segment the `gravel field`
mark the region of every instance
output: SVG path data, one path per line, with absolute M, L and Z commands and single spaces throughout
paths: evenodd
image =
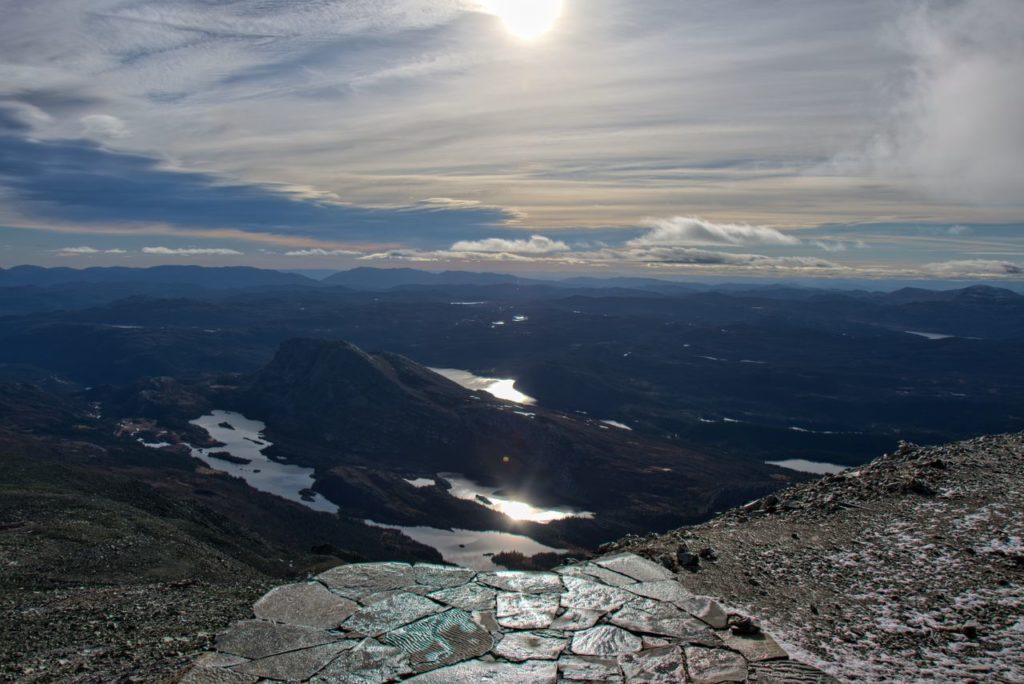
M 681 581 L 695 592 L 709 594 L 759 617 L 795 653 L 846 682 L 1024 682 L 1024 434 L 1008 434 L 924 449 L 906 444 L 869 465 L 786 490 L 723 515 L 706 524 L 662 535 L 622 540 L 604 550 L 627 550 L 685 569 Z

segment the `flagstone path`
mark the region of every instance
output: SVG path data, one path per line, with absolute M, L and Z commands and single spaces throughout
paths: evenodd
M 255 604 L 252 619 L 238 622 L 217 638 L 216 651 L 202 655 L 179 684 L 251 684 L 277 682 L 380 684 L 399 681 L 420 684 L 545 684 L 590 682 L 812 684 L 835 684 L 834 678 L 795 661 L 771 638 L 741 616 L 729 615 L 716 601 L 687 592 L 669 569 L 634 554 L 618 554 L 545 572 L 478 572 L 463 568 L 425 564 L 382 563 L 339 566 L 318 576 L 314 581 L 275 588 Z

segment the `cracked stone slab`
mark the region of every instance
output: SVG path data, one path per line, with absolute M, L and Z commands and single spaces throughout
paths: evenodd
M 466 585 L 477 575 L 476 571 L 465 568 L 435 564 L 419 563 L 413 567 L 414 574 L 417 584 L 430 586 L 439 589 L 460 587 Z
M 357 601 L 363 597 L 391 590 L 396 590 L 416 584 L 415 573 L 412 566 L 406 563 L 368 563 L 340 566 L 327 571 L 317 576 L 318 580 L 340 595 Z
M 794 661 L 770 661 L 770 662 L 751 663 L 748 679 L 749 684 L 840 684 L 838 680 L 830 675 L 810 666 Z
M 490 588 L 473 583 L 461 587 L 444 589 L 428 594 L 430 598 L 453 607 L 469 611 L 486 611 L 495 610 L 497 592 Z
M 380 637 L 381 642 L 402 649 L 415 672 L 422 672 L 457 663 L 484 655 L 493 648 L 494 640 L 489 631 L 476 622 L 470 614 L 461 610 L 453 609 L 437 615 L 430 616 Z
M 626 590 L 639 596 L 654 599 L 661 601 L 668 601 L 673 602 L 692 598 L 693 594 L 687 590 L 674 579 L 642 582 L 626 587 Z
M 473 611 L 472 616 L 473 620 L 481 627 L 493 635 L 502 633 L 502 627 L 498 624 L 495 611 Z
M 779 646 L 773 638 L 762 633 L 754 636 L 743 636 L 727 634 L 722 637 L 725 645 L 729 648 L 739 652 L 750 662 L 758 662 L 784 659 L 788 658 L 787 652 Z
M 195 667 L 214 668 L 227 668 L 249 662 L 249 659 L 223 653 L 205 653 L 197 658 L 194 662 Z
M 710 598 L 693 595 L 654 564 L 628 553 L 588 563 L 581 563 L 549 573 L 509 572 L 483 573 L 442 565 L 389 563 L 343 566 L 322 575 L 332 588 L 314 582 L 282 586 L 268 593 L 253 607 L 258 619 L 239 622 L 217 638 L 217 652 L 200 656 L 182 681 L 186 684 L 257 684 L 261 682 L 305 682 L 309 684 L 393 684 L 402 681 L 457 683 L 635 682 L 697 684 L 744 682 L 748 684 L 836 684 L 829 676 L 791 661 L 771 636 L 741 637 L 712 626 L 725 626 L 723 608 Z M 339 626 L 336 611 L 351 611 Z
M 610 625 L 600 625 L 587 630 L 575 633 L 572 638 L 571 649 L 574 654 L 586 656 L 617 656 L 637 652 L 641 650 L 643 646 L 641 638 L 621 628 Z
M 635 595 L 623 589 L 606 585 L 597 581 L 580 577 L 566 576 L 563 579 L 567 591 L 561 595 L 560 602 L 563 607 L 604 612 L 609 612 L 620 608 L 629 601 L 634 599 Z
M 707 625 L 679 609 L 674 604 L 645 599 L 638 599 L 627 604 L 608 618 L 609 623 L 637 633 L 673 637 L 690 643 L 705 644 L 714 644 L 720 641 Z
M 726 682 L 746 682 L 748 671 L 747 661 L 740 654 L 725 650 L 700 647 L 686 647 L 685 652 L 687 668 L 690 676 L 694 684 L 720 684 Z
M 512 661 L 519 662 L 530 660 L 556 660 L 565 649 L 568 643 L 566 639 L 543 636 L 530 632 L 514 632 L 505 635 L 498 645 L 494 650 L 496 656 Z
M 631 553 L 623 553 L 602 558 L 594 561 L 599 566 L 632 578 L 640 582 L 647 582 L 674 579 L 675 575 L 670 571 L 659 564 Z
M 413 671 L 403 651 L 396 647 L 383 644 L 374 639 L 365 639 L 352 649 L 345 651 L 310 680 L 310 684 L 337 684 L 341 682 L 348 684 L 381 684 L 392 681 Z
M 482 573 L 477 580 L 482 584 L 504 591 L 529 594 L 560 593 L 564 590 L 561 578 L 557 573 L 541 572 L 507 571 L 501 571 L 492 573 Z
M 257 677 L 247 675 L 216 667 L 209 667 L 197 666 L 192 668 L 179 680 L 177 684 L 254 684 L 258 681 Z
M 728 627 L 728 614 L 718 602 L 709 597 L 695 595 L 690 598 L 674 602 L 678 607 L 696 617 L 714 629 L 723 630 Z
M 405 681 L 417 684 L 556 684 L 558 673 L 556 662 L 530 661 L 518 664 L 506 663 L 491 663 L 476 661 L 470 661 L 417 676 Z
M 665 647 L 675 645 L 680 643 L 676 640 L 668 638 L 649 636 L 646 635 L 642 637 L 644 649 L 651 649 Z
M 377 636 L 443 610 L 441 605 L 429 599 L 415 594 L 402 592 L 396 594 L 376 603 L 364 607 L 355 613 L 341 625 L 344 629 L 370 636 Z
M 344 651 L 354 648 L 359 642 L 352 640 L 346 640 L 306 649 L 281 654 L 258 660 L 251 661 L 233 668 L 235 672 L 262 678 L 285 681 L 305 681 L 320 671 Z
M 292 651 L 342 640 L 342 636 L 306 627 L 278 624 L 257 620 L 250 620 L 237 623 L 216 638 L 216 647 L 220 652 L 252 659 L 262 658 L 288 651 Z
M 715 629 L 725 629 L 728 625 L 728 616 L 724 609 L 715 601 L 709 598 L 695 595 L 686 589 L 675 580 L 664 580 L 653 582 L 644 582 L 625 587 L 626 590 L 644 597 L 674 604 L 679 608 L 687 612 Z
M 561 574 L 575 576 L 580 576 L 598 580 L 611 586 L 624 586 L 637 583 L 637 580 L 600 566 L 594 563 L 588 562 L 582 564 L 564 567 L 555 570 Z
M 504 628 L 521 630 L 538 629 L 547 629 L 553 621 L 559 610 L 559 596 L 555 594 L 535 594 L 501 593 L 497 595 L 497 611 L 496 616 L 499 624 Z
M 576 631 L 588 629 L 594 626 L 605 613 L 600 611 L 572 608 L 568 608 L 551 623 L 550 628 L 557 630 Z
M 359 608 L 357 603 L 333 593 L 317 582 L 281 586 L 270 591 L 255 604 L 253 610 L 257 618 L 294 625 L 323 629 L 335 628 Z
M 558 662 L 558 671 L 564 681 L 602 683 L 614 684 L 625 682 L 615 659 L 604 658 L 568 656 L 561 658 Z
M 686 684 L 689 680 L 685 670 L 682 650 L 678 647 L 668 647 L 648 650 L 639 653 L 623 655 L 618 658 L 618 663 L 627 682 L 643 682 L 647 684 Z

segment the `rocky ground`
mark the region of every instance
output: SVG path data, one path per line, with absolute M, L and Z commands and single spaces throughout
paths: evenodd
M 0 682 L 65 682 L 106 684 L 112 682 L 161 682 L 188 664 L 195 653 L 211 647 L 214 635 L 225 628 L 273 583 L 266 580 L 250 579 L 234 583 L 219 584 L 182 582 L 110 587 L 81 587 L 35 591 L 4 592 L 0 598 Z
M 683 585 L 696 592 L 710 594 L 759 617 L 788 648 L 846 682 L 1024 682 L 1024 461 L 1024 434 L 1011 434 L 928 448 L 905 445 L 869 465 L 780 492 L 704 524 L 660 536 L 627 539 L 605 548 L 607 552 L 627 549 L 680 569 Z

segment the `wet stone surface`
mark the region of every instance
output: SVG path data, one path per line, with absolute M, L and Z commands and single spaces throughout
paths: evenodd
M 782 681 L 795 672 L 805 681 L 828 683 L 836 681 L 807 666 L 791 661 L 770 635 L 739 636 L 727 629 L 729 614 L 713 599 L 689 594 L 666 568 L 631 554 L 619 554 L 546 572 L 477 572 L 460 568 L 425 564 L 380 563 L 343 566 L 324 573 L 311 582 L 278 587 L 254 605 L 254 618 L 238 622 L 217 638 L 216 652 L 201 655 L 181 681 L 196 684 L 226 682 L 349 682 L 384 684 L 389 682 L 537 684 L 567 682 L 662 682 L 697 683 Z

